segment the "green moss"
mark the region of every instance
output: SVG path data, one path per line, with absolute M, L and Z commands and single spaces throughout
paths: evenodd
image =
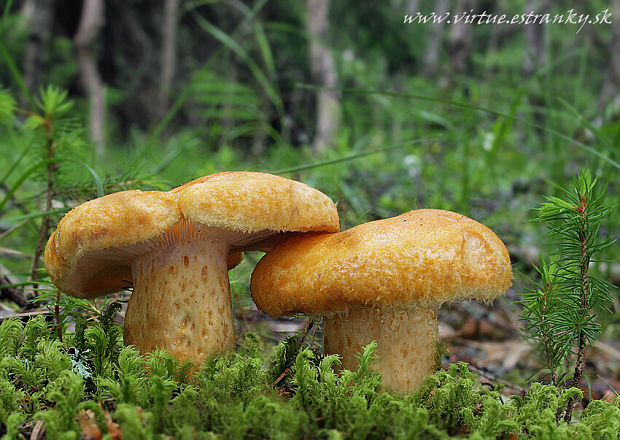
M 119 331 L 115 326 L 104 327 L 102 323 L 91 324 L 79 335 L 66 335 L 65 339 L 81 347 L 66 347 L 57 340 L 42 318 L 25 325 L 10 319 L 0 324 L 0 434 L 8 439 L 32 429 L 28 422 L 43 420 L 47 438 L 81 438 L 82 432 L 78 420 L 81 410 L 91 410 L 103 436 L 110 436 L 107 419 L 119 426 L 124 438 L 147 439 L 171 437 L 181 439 L 251 439 L 274 438 L 374 439 L 395 438 L 444 439 L 455 437 L 478 439 L 508 438 L 547 439 L 583 438 L 616 440 L 620 427 L 620 398 L 614 403 L 595 401 L 587 407 L 579 421 L 571 424 L 556 423 L 556 412 L 570 397 L 581 396 L 575 388 L 559 393 L 555 387 L 533 384 L 526 395 L 506 397 L 479 385 L 476 378 L 462 362 L 429 377 L 416 393 L 404 396 L 381 392 L 381 376 L 371 369 L 375 345 L 371 343 L 360 355 L 360 365 L 357 371 L 340 370 L 338 356 L 323 356 L 294 341 L 280 344 L 268 356 L 258 336 L 249 333 L 235 352 L 211 358 L 189 375 L 191 364 L 182 364 L 162 350 L 143 357 L 131 347 L 124 347 L 108 333 Z M 87 375 L 72 359 L 79 349 L 80 362 L 93 373 Z M 286 378 L 273 387 L 274 378 L 286 370 Z
M 446 343 L 440 340 L 437 343 L 435 351 L 435 366 L 434 370 L 437 371 L 441 369 L 442 365 L 443 357 L 447 355 L 448 353 L 448 347 Z

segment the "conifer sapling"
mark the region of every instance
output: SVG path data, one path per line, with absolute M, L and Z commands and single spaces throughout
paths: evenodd
M 552 254 L 552 259 L 548 261 L 541 259 L 541 266 L 538 270 L 541 276 L 541 283 L 523 296 L 524 309 L 521 316 L 526 336 L 536 342 L 540 343 L 546 365 L 551 372 L 552 381 L 558 385 L 573 364 L 573 374 L 571 386 L 578 387 L 583 376 L 585 348 L 599 336 L 601 330 L 596 311 L 607 306 L 612 300 L 610 283 L 596 276 L 590 269 L 590 264 L 596 261 L 594 256 L 614 242 L 613 238 L 603 239 L 600 233 L 601 224 L 614 208 L 603 200 L 605 190 L 596 189 L 597 179 L 592 179 L 589 171 L 585 170 L 578 175 L 572 193 L 563 189 L 564 197 L 548 197 L 538 210 L 537 221 L 544 222 L 548 228 L 547 235 L 551 238 L 556 249 Z M 574 400 L 570 399 L 564 414 L 565 421 L 570 422 Z M 558 377 L 556 373 L 564 363 L 566 370 Z

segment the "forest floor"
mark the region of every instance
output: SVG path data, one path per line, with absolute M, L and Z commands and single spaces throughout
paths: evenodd
M 467 362 L 471 371 L 479 375 L 481 383 L 493 389 L 499 386 L 506 395 L 525 394 L 528 383 L 545 380 L 535 348 L 520 336 L 520 326 L 517 310 L 511 305 L 515 298 L 511 288 L 507 298 L 500 299 L 491 306 L 472 302 L 443 305 L 438 314 L 440 339 L 446 344 L 446 352 L 443 358 L 443 368 L 458 361 Z M 612 402 L 620 390 L 620 342 L 604 336 L 593 344 L 586 353 L 586 375 L 581 385 L 585 402 L 594 399 L 601 399 Z M 291 318 L 272 318 L 260 311 L 252 304 L 235 306 L 235 321 L 236 333 L 240 337 L 247 332 L 254 332 L 260 335 L 267 345 L 273 345 L 289 336 L 305 331 L 312 321 L 309 317 L 299 316 Z M 34 308 L 30 305 L 21 308 L 16 302 L 15 291 L 6 288 L 0 291 L 0 321 L 13 317 L 25 320 L 37 315 L 47 314 L 52 321 L 55 317 L 48 307 Z M 123 309 L 116 314 L 115 320 L 122 326 L 127 303 L 130 295 L 127 291 L 97 301 L 102 304 L 111 298 L 122 301 Z M 313 332 L 316 341 L 322 340 L 321 329 L 319 325 Z
M 479 375 L 481 383 L 491 388 L 500 386 L 505 395 L 519 394 L 524 395 L 529 382 L 545 380 L 535 348 L 520 336 L 518 316 L 501 308 L 474 303 L 451 304 L 442 307 L 438 315 L 440 340 L 446 344 L 446 354 L 443 358 L 444 370 L 450 363 L 467 362 L 471 371 Z M 581 385 L 585 400 L 600 399 L 612 402 L 620 390 L 620 342 L 602 338 L 591 346 L 586 355 L 587 373 Z M 236 309 L 237 330 L 257 332 L 267 339 L 277 341 L 299 332 L 303 332 L 311 320 L 306 317 L 277 319 L 271 318 L 252 306 Z M 316 335 L 321 340 L 320 328 Z

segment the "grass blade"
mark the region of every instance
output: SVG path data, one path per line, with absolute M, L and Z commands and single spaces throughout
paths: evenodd
M 416 144 L 434 138 L 429 137 L 427 138 L 422 138 L 405 141 L 386 147 L 368 151 L 365 151 L 342 157 L 298 166 L 274 171 L 264 171 L 273 174 L 283 174 L 292 173 L 334 164 L 354 160 L 363 157 L 384 152 L 403 148 L 404 146 Z
M 95 182 L 95 184 L 97 192 L 97 197 L 101 197 L 104 195 L 103 184 L 101 179 L 95 170 L 89 166 L 89 165 L 82 161 L 73 159 L 67 159 L 70 161 L 78 164 L 86 168 L 92 176 Z
M 201 27 L 212 36 L 226 46 L 244 62 L 250 70 L 257 81 L 263 88 L 266 94 L 281 117 L 283 113 L 283 105 L 279 96 L 259 67 L 249 55 L 236 41 L 223 31 L 212 24 L 194 10 L 192 14 L 197 23 Z
M 15 192 L 24 181 L 40 168 L 44 167 L 51 163 L 61 162 L 62 159 L 56 158 L 42 160 L 36 163 L 25 171 L 14 184 L 5 195 L 3 199 L 0 203 L 0 211 L 11 198 Z
M 4 185 L 8 178 L 19 165 L 26 156 L 32 145 L 32 143 L 26 147 L 18 158 L 11 166 L 7 172 L 5 174 L 0 180 L 0 185 Z
M 576 119 L 596 136 L 609 150 L 613 150 L 613 146 L 608 137 L 604 135 L 601 131 L 586 119 L 572 106 L 566 101 L 560 97 L 555 98 L 566 108 L 570 111 L 570 112 Z
M 195 83 L 191 81 L 185 87 L 174 102 L 163 118 L 153 130 L 147 142 L 149 148 L 158 139 L 191 94 Z M 223 52 L 224 46 L 222 46 L 215 50 L 215 51 L 204 64 L 196 73 L 202 70 L 209 70 L 213 64 L 217 61 L 219 55 Z M 217 3 L 217 0 L 204 0 L 200 1 L 195 1 L 187 4 L 183 13 L 191 12 L 196 8 L 204 4 L 208 4 Z M 256 5 L 252 10 L 252 14 L 256 15 L 266 2 L 263 0 Z M 233 36 L 242 25 L 241 23 L 233 33 Z
M 480 111 L 497 116 L 504 117 L 530 127 L 538 129 L 556 137 L 565 140 L 594 155 L 605 161 L 614 167 L 620 170 L 620 163 L 605 155 L 593 148 L 571 137 L 557 131 L 536 123 L 528 121 L 510 114 L 484 107 L 471 104 L 465 102 L 439 98 L 423 95 L 386 91 L 370 89 L 340 88 L 332 88 L 306 84 L 298 84 L 298 87 L 313 90 L 328 90 L 339 91 L 345 93 L 376 94 L 394 97 L 407 98 L 446 104 L 467 109 Z
M 19 222 L 25 220 L 29 220 L 42 217 L 63 213 L 67 212 L 68 208 L 60 208 L 56 209 L 51 209 L 53 210 L 39 212 L 12 217 L 7 218 L 3 220 L 6 223 L 12 223 Z

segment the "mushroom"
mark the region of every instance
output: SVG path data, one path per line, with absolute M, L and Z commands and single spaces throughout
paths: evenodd
M 469 218 L 449 211 L 425 209 L 408 212 L 393 218 L 370 222 L 339 233 L 319 234 L 293 238 L 269 251 L 260 261 L 252 274 L 251 289 L 253 298 L 258 307 L 272 317 L 302 313 L 324 317 L 324 352 L 340 354 L 343 368 L 355 369 L 358 364 L 357 354 L 374 339 L 377 343 L 377 360 L 372 367 L 382 374 L 384 387 L 402 392 L 411 391 L 438 367 L 438 339 L 437 308 L 444 302 L 471 299 L 490 301 L 506 292 L 511 283 L 512 273 L 509 255 L 502 241 L 487 227 Z
M 204 177 L 167 192 L 132 190 L 111 194 L 82 204 L 66 214 L 47 243 L 45 254 L 46 267 L 53 283 L 66 293 L 79 298 L 93 298 L 133 286 L 124 323 L 124 343 L 133 345 L 143 352 L 164 348 L 180 359 L 190 359 L 199 362 L 208 354 L 234 348 L 235 338 L 227 269 L 240 261 L 242 251 L 269 248 L 288 237 L 291 232 L 325 231 L 334 232 L 339 230 L 339 221 L 335 205 L 326 195 L 302 183 L 269 174 L 252 172 L 226 172 Z

